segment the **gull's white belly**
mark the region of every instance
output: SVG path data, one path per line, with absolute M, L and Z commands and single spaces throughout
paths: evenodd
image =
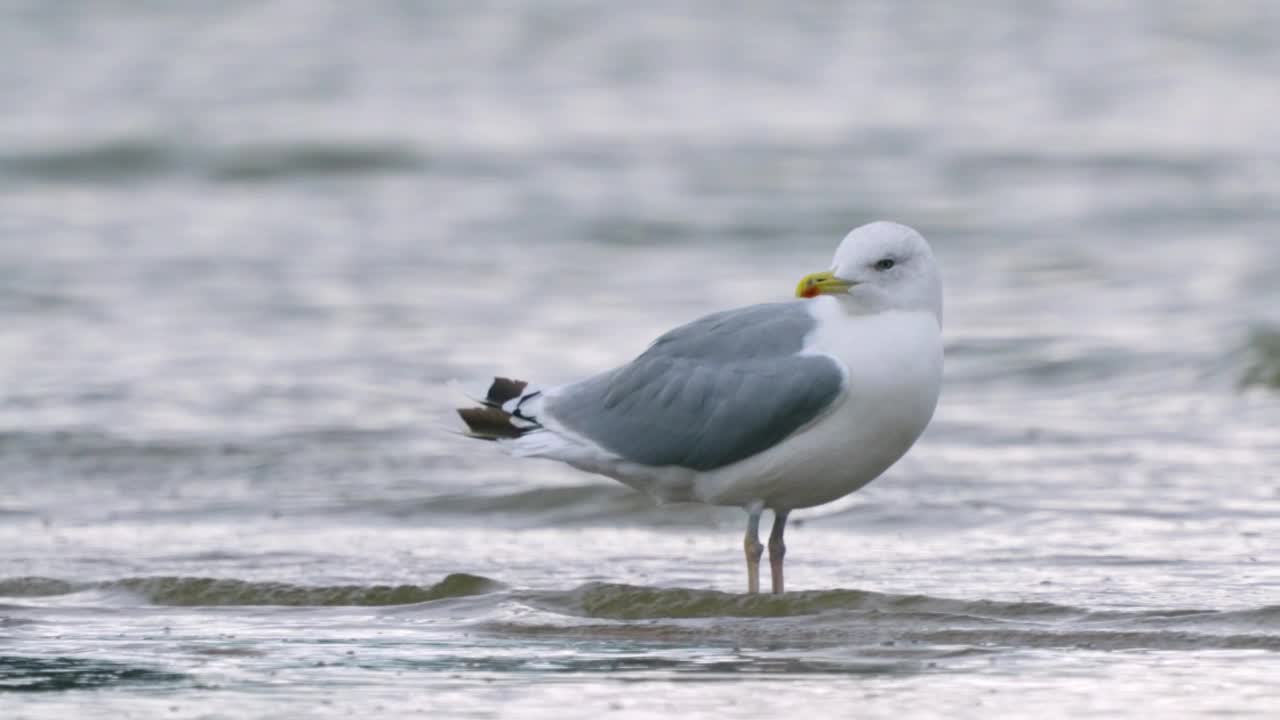
M 814 303 L 814 312 L 824 317 L 808 347 L 837 359 L 848 372 L 846 393 L 825 414 L 777 446 L 737 463 L 692 477 L 691 498 L 717 505 L 745 505 L 761 500 L 767 507 L 791 509 L 823 504 L 847 495 L 872 481 L 906 453 L 930 421 L 939 396 L 942 367 L 942 342 L 938 319 L 930 312 L 890 312 L 866 316 L 846 316 L 835 301 Z

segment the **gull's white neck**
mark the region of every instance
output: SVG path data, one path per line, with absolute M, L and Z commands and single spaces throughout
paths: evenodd
M 828 295 L 819 297 L 814 301 L 830 301 L 823 304 L 830 305 L 833 312 L 854 317 L 866 317 L 884 314 L 901 313 L 907 314 L 916 313 L 931 313 L 940 330 L 942 323 L 942 300 L 940 290 L 935 293 L 928 293 L 907 303 L 893 302 L 881 295 L 860 296 L 854 295 Z

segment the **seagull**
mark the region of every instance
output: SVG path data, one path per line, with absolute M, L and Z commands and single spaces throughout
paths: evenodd
M 783 593 L 784 530 L 790 512 L 831 502 L 864 487 L 903 456 L 926 428 L 937 406 L 943 365 L 941 276 L 928 242 L 915 229 L 881 220 L 851 230 L 837 248 L 830 269 L 803 277 L 790 301 L 754 305 L 711 314 L 665 333 L 628 364 L 564 385 L 544 388 L 519 380 L 495 377 L 477 406 L 458 410 L 470 437 L 496 441 L 514 456 L 556 459 L 581 470 L 608 476 L 664 502 L 692 502 L 744 508 L 748 515 L 744 541 L 748 593 L 759 593 L 761 513 L 768 508 L 775 515 L 768 542 L 772 592 Z

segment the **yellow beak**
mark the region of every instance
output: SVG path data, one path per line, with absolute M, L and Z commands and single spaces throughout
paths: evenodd
M 796 297 L 812 298 L 822 294 L 842 294 L 847 292 L 853 284 L 835 277 L 831 271 L 824 271 L 805 276 L 799 283 L 796 290 Z

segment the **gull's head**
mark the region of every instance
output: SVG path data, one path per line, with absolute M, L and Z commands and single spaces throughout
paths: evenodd
M 834 296 L 855 312 L 870 313 L 894 310 L 930 310 L 941 320 L 942 310 L 941 277 L 930 247 L 923 237 L 912 228 L 892 222 L 878 221 L 853 229 L 843 240 L 837 250 L 830 270 L 811 274 L 802 279 L 796 291 L 798 297 Z

